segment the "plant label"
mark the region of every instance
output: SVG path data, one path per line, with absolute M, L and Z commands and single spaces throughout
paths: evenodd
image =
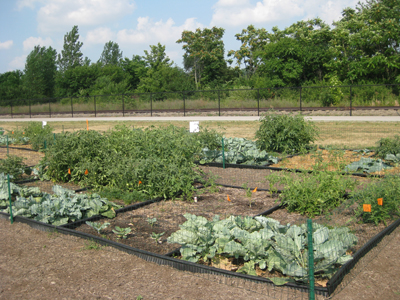
M 199 121 L 194 121 L 196 122 L 190 122 L 190 130 L 191 134 L 193 132 L 199 132 Z
M 363 211 L 366 212 L 371 212 L 371 204 L 363 204 Z

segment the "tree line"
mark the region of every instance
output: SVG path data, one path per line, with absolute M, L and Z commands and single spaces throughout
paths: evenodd
M 360 3 L 354 8 L 347 8 L 342 11 L 342 18 L 330 26 L 318 18 L 297 22 L 282 30 L 274 26 L 271 31 L 251 25 L 234 36 L 241 44 L 240 49 L 228 51 L 226 57 L 223 39 L 225 29 L 217 27 L 183 31 L 177 43 L 181 44 L 184 51 L 182 68 L 175 65 L 166 54 L 164 44 L 150 45 L 149 50 L 145 50 L 143 55 L 135 55 L 131 58 L 124 57 L 119 45 L 112 41 L 107 42 L 97 62 L 92 62 L 82 54 L 78 26 L 74 26 L 71 31 L 65 34 L 63 49 L 59 54 L 53 47 L 35 46 L 27 57 L 24 70 L 16 70 L 0 74 L 0 100 L 44 98 L 73 97 L 134 93 L 186 91 L 200 89 L 266 88 L 300 86 L 352 84 L 387 84 L 400 83 L 400 19 L 400 0 L 367 0 L 365 4 Z

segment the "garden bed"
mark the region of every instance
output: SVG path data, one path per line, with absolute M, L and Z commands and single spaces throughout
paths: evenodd
M 159 254 L 166 254 L 180 247 L 178 244 L 169 244 L 166 239 L 174 232 L 180 229 L 179 225 L 183 224 L 186 220 L 184 214 L 188 213 L 206 218 L 210 221 L 216 215 L 220 215 L 221 219 L 234 215 L 245 216 L 254 216 L 276 206 L 278 199 L 277 195 L 271 196 L 270 192 L 258 191 L 252 196 L 252 204 L 251 208 L 244 189 L 238 189 L 222 187 L 218 187 L 218 191 L 214 193 L 206 193 L 197 196 L 197 202 L 179 199 L 156 202 L 132 211 L 120 213 L 113 219 L 102 218 L 96 221 L 102 223 L 107 222 L 111 225 L 99 233 L 85 223 L 80 222 L 80 226 L 75 229 L 79 231 L 101 237 L 139 249 Z M 384 229 L 385 225 L 364 224 L 355 219 L 352 211 L 353 207 L 346 208 L 344 204 L 327 215 L 316 217 L 313 221 L 329 228 L 347 226 L 358 239 L 358 243 L 347 252 L 352 255 L 373 237 Z M 300 225 L 306 223 L 307 217 L 294 213 L 289 213 L 284 207 L 271 213 L 267 216 L 274 219 L 284 225 L 288 223 Z M 229 258 L 222 261 L 210 262 L 199 261 L 199 263 L 228 270 L 235 271 L 243 265 L 244 261 L 240 259 Z M 116 225 L 122 228 L 131 228 L 132 232 L 126 239 L 117 239 L 117 235 L 112 232 Z M 263 277 L 282 277 L 281 273 L 274 271 L 270 272 L 256 268 L 257 275 Z M 328 280 L 316 280 L 316 286 L 325 287 Z M 159 234 L 165 232 L 158 241 L 151 238 L 152 233 Z M 157 218 L 155 224 L 151 226 L 147 220 Z M 74 224 L 69 224 L 65 227 L 73 228 Z M 226 200 L 228 194 L 231 201 Z M 179 258 L 179 252 L 175 255 Z M 389 221 L 388 225 L 394 221 Z

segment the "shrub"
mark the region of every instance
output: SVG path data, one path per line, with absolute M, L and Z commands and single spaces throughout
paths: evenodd
M 51 126 L 47 125 L 43 127 L 41 122 L 29 122 L 27 126 L 25 126 L 23 130 L 24 132 L 24 136 L 28 138 L 29 138 L 29 143 L 31 143 L 33 149 L 38 150 L 43 147 L 45 140 L 48 144 L 50 143 L 54 140 L 53 133 L 52 134 L 53 129 Z
M 305 121 L 301 115 L 286 115 L 270 114 L 272 115 L 267 115 L 260 119 L 261 124 L 260 127 L 256 133 L 257 145 L 261 150 L 291 153 L 297 153 L 303 151 L 312 141 L 313 143 L 318 135 L 317 129 L 311 121 Z
M 352 190 L 355 185 L 355 181 L 338 173 L 322 171 L 314 171 L 311 175 L 306 172 L 294 175 L 293 177 L 293 173 L 289 173 L 283 176 L 274 174 L 266 177 L 272 187 L 275 183 L 280 183 L 286 185 L 280 196 L 283 204 L 287 205 L 288 212 L 297 212 L 303 215 L 307 215 L 311 217 L 325 213 L 334 208 L 339 206 L 345 200 L 344 196 L 347 190 Z
M 0 160 L 0 173 L 8 174 L 13 177 L 12 178 L 13 181 L 21 178 L 24 172 L 26 172 L 29 176 L 29 169 L 23 162 L 23 158 L 16 156 L 9 155 L 6 159 L 4 159 Z
M 374 223 L 377 225 L 382 221 L 386 226 L 386 220 L 400 216 L 400 177 L 396 176 L 388 176 L 381 180 L 368 185 L 364 189 L 355 191 L 351 194 L 352 200 L 351 205 L 355 202 L 359 204 L 356 210 L 356 217 L 360 217 L 364 223 Z M 371 204 L 371 212 L 363 212 L 363 204 Z M 377 198 L 383 198 L 382 205 L 378 205 Z
M 381 158 L 385 160 L 386 155 L 391 154 L 395 155 L 399 153 L 400 153 L 400 136 L 396 135 L 393 139 L 389 138 L 382 138 L 382 139 L 378 141 L 378 145 L 376 149 L 376 155 Z

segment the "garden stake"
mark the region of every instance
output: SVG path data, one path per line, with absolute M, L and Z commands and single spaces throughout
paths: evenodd
M 314 265 L 313 244 L 313 239 L 312 220 L 308 218 L 307 222 L 308 234 L 307 232 L 308 238 L 308 250 L 309 256 L 308 261 L 309 261 L 308 265 L 309 271 L 309 298 L 310 300 L 314 300 L 315 299 L 314 286 Z
M 224 138 L 222 138 L 222 150 L 223 164 L 223 169 L 225 169 L 225 160 L 224 145 Z
M 8 183 L 9 200 L 10 214 L 11 224 L 13 224 L 13 220 L 12 205 L 11 198 L 10 183 L 10 178 L 8 173 L 7 177 Z
M 363 211 L 366 212 L 371 212 L 371 204 L 363 204 Z
M 5 137 L 7 137 L 6 141 L 7 147 L 7 157 L 9 154 L 9 146 L 8 135 Z

